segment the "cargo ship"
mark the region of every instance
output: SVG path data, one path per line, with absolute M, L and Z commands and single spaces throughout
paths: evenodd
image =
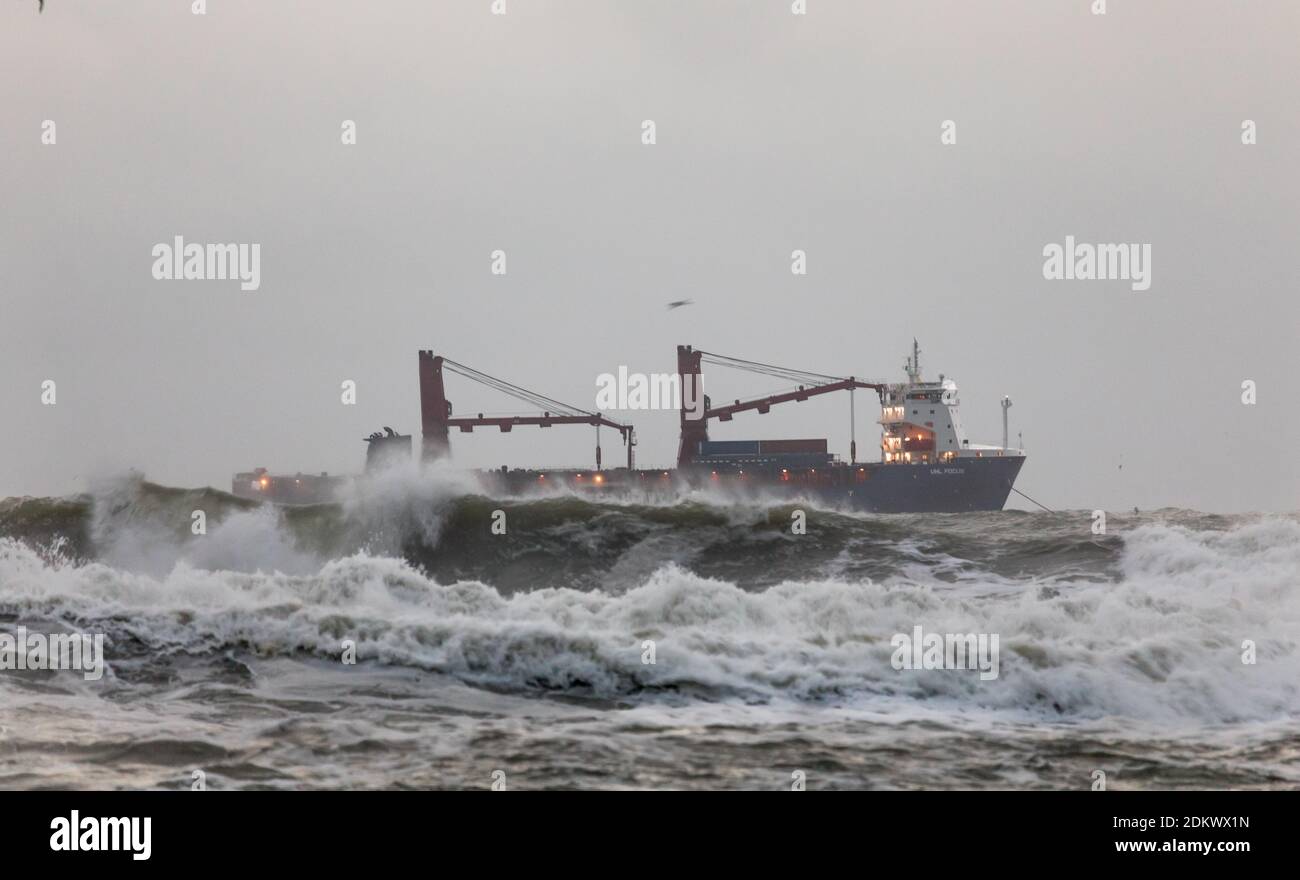
M 1025 450 L 1008 445 L 1008 397 L 1002 397 L 1003 436 L 1001 445 L 972 444 L 960 420 L 957 384 L 942 374 L 930 382 L 922 377 L 919 345 L 915 342 L 904 366 L 905 382 L 878 383 L 781 367 L 678 346 L 676 374 L 668 376 L 679 400 L 680 437 L 675 467 L 646 469 L 635 467 L 635 428 L 598 412 L 571 406 L 428 351 L 419 351 L 422 434 L 419 457 L 429 463 L 451 455 L 451 430 L 466 434 L 483 427 L 510 433 L 516 427 L 594 426 L 598 431 L 593 469 L 500 468 L 476 471 L 486 493 L 528 494 L 567 489 L 603 494 L 671 495 L 702 488 L 730 498 L 806 499 L 866 512 L 893 513 L 990 511 L 1003 509 L 1025 460 Z M 728 422 L 744 412 L 768 413 L 773 406 L 837 392 L 849 393 L 851 434 L 848 460 L 831 452 L 826 439 L 724 440 L 710 438 L 709 422 Z M 345 478 L 272 475 L 261 469 L 236 475 L 231 486 L 236 495 L 284 504 L 320 503 L 332 500 Z M 780 393 L 717 406 L 703 392 L 702 367 L 705 363 L 738 369 L 795 382 L 795 388 Z M 446 393 L 444 377 L 448 371 L 526 402 L 542 411 L 538 415 L 457 415 Z M 870 391 L 879 405 L 879 461 L 857 461 L 855 391 Z M 367 471 L 413 455 L 412 437 L 386 428 L 367 437 Z M 598 429 L 617 431 L 626 449 L 626 466 L 604 467 Z

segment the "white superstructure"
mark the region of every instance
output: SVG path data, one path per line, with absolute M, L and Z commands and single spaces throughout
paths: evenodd
M 904 366 L 909 381 L 887 385 L 882 395 L 882 412 L 880 422 L 882 429 L 882 462 L 888 464 L 928 464 L 948 462 L 961 458 L 1024 456 L 1023 449 L 992 445 L 971 444 L 960 419 L 957 383 L 940 374 L 937 382 L 923 382 L 919 362 L 919 346 L 914 339 L 913 353 Z M 1006 408 L 1010 406 L 1010 398 L 1004 398 L 1003 409 L 1005 426 Z

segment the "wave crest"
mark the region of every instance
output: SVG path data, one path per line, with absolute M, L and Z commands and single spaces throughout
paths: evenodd
M 903 711 L 921 704 L 1072 717 L 1124 716 L 1160 720 L 1194 719 L 1211 723 L 1292 716 L 1300 710 L 1300 604 L 1295 587 L 1300 566 L 1300 524 L 1284 519 L 1255 521 L 1218 533 L 1152 524 L 1123 535 L 1119 582 L 1062 579 L 1006 584 L 924 582 L 901 574 L 881 580 L 830 578 L 787 580 L 757 591 L 669 563 L 623 591 L 546 588 L 507 594 L 476 579 L 440 583 L 401 559 L 359 553 L 327 562 L 312 574 L 215 572 L 179 564 L 163 577 L 126 572 L 100 563 L 54 566 L 23 543 L 0 541 L 0 576 L 5 614 L 50 615 L 103 627 L 110 641 L 132 639 L 152 650 L 210 651 L 241 649 L 272 655 L 304 652 L 335 662 L 350 638 L 361 661 L 434 669 L 480 687 L 559 690 L 611 700 L 672 695 L 711 699 L 833 701 Z M 919 624 L 927 632 L 998 633 L 1001 640 L 1000 678 L 984 682 L 973 672 L 942 670 L 901 671 L 892 668 L 890 638 Z M 1242 664 L 1242 642 L 1258 644 L 1258 664 Z M 646 641 L 655 641 L 655 663 L 643 662 Z

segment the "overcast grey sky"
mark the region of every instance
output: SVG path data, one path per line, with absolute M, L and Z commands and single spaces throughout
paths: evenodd
M 1292 1 L 1110 0 L 1106 16 L 1090 14 L 1091 0 L 809 2 L 807 16 L 791 15 L 790 0 L 615 2 L 507 0 L 505 16 L 491 15 L 491 1 L 210 0 L 202 17 L 187 2 L 31 2 L 0 4 L 0 495 L 64 493 L 103 471 L 134 465 L 164 484 L 228 486 L 235 469 L 357 471 L 366 434 L 384 424 L 419 434 L 416 351 L 423 347 L 587 408 L 602 371 L 672 371 L 677 343 L 805 369 L 895 380 L 915 335 L 928 373 L 955 377 L 973 442 L 999 442 L 1003 393 L 1030 455 L 1017 486 L 1053 508 L 1297 509 L 1297 278 L 1300 5 Z M 234 281 L 154 281 L 152 247 L 180 235 L 191 241 L 260 243 L 261 288 L 243 293 Z M 1081 241 L 1150 243 L 1153 284 L 1141 293 L 1124 281 L 1045 281 L 1043 247 L 1070 235 Z M 589 463 L 590 428 L 452 436 L 456 459 L 472 465 Z M 718 426 L 714 438 L 824 436 L 847 455 L 848 399 L 835 395 Z M 638 426 L 641 463 L 668 464 L 676 454 L 676 413 L 612 413 Z M 706 368 L 705 389 L 716 401 L 775 389 L 761 378 Z M 447 389 L 459 412 L 515 407 L 452 376 Z M 859 445 L 876 457 L 874 414 L 859 394 Z M 358 405 L 340 404 L 342 380 L 357 381 Z M 807 251 L 807 276 L 790 273 L 792 250 Z M 505 250 L 509 274 L 491 275 L 490 253 Z M 57 405 L 41 405 L 44 379 L 57 381 Z M 1242 405 L 1242 381 L 1258 383 L 1258 404 Z M 640 143 L 644 119 L 656 121 L 657 144 Z M 1256 121 L 1257 144 L 1241 144 L 1244 119 Z M 341 144 L 341 124 L 356 121 L 357 144 Z M 616 436 L 605 434 L 606 462 L 620 460 Z M 956 122 L 957 144 L 939 142 L 947 119 Z M 42 144 L 43 121 L 55 121 L 57 143 Z

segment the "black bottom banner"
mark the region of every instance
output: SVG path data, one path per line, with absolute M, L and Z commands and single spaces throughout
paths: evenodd
M 1102 858 L 1212 857 L 1218 860 L 1265 854 L 1276 857 L 1291 851 L 1293 801 L 1281 792 L 1107 793 L 924 792 L 870 793 L 778 808 L 770 801 L 714 801 L 706 814 L 701 799 L 621 798 L 618 804 L 570 795 L 563 806 L 530 798 L 451 797 L 447 792 L 51 792 L 7 793 L 2 800 L 9 863 L 77 861 L 78 867 L 163 865 L 219 867 L 268 866 L 340 868 L 352 864 L 374 870 L 377 859 L 412 859 L 460 851 L 508 861 L 515 852 L 532 867 L 543 861 L 580 859 L 659 851 L 677 837 L 692 861 L 725 864 L 793 855 L 814 840 L 835 852 L 851 844 L 866 861 L 922 853 L 942 860 L 981 857 L 1057 866 Z M 762 829 L 767 846 L 754 847 L 754 829 Z

